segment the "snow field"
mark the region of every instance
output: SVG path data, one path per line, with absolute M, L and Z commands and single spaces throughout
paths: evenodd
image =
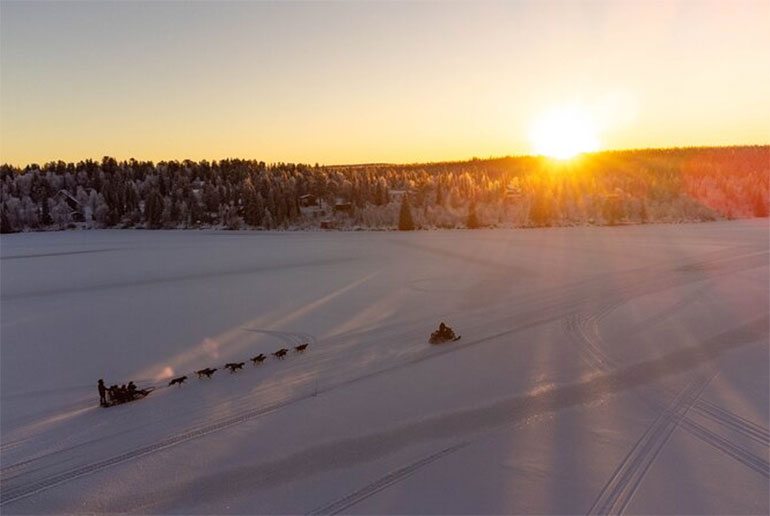
M 158 514 L 249 513 L 759 513 L 768 512 L 768 237 L 764 220 L 700 225 L 399 233 L 272 233 L 102 231 L 2 236 L 1 386 L 2 390 L 2 510 L 7 513 L 141 512 Z M 104 410 L 97 408 L 95 381 L 165 385 L 168 377 L 247 358 L 309 339 L 309 351 L 237 372 L 218 371 L 210 380 L 191 377 L 182 388 L 161 388 L 144 400 Z M 440 346 L 427 345 L 427 337 L 443 319 L 464 339 Z

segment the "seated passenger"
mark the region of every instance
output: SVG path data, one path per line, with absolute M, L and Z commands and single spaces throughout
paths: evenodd
M 117 385 L 113 385 L 109 387 L 108 392 L 110 400 L 110 404 L 115 404 L 120 402 L 119 400 L 118 389 Z

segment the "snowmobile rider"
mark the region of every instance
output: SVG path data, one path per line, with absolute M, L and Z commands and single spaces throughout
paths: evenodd
M 133 381 L 130 381 L 127 386 L 127 390 L 128 398 L 129 400 L 133 400 L 135 397 L 137 390 L 136 386 Z
M 104 383 L 103 379 L 99 379 L 98 382 L 98 388 L 100 400 L 100 406 L 104 407 L 107 406 L 106 394 L 107 390 L 104 384 Z
M 453 331 L 450 327 L 446 326 L 444 322 L 441 322 L 439 326 L 438 333 L 438 334 L 441 338 L 448 339 L 453 339 L 455 335 Z

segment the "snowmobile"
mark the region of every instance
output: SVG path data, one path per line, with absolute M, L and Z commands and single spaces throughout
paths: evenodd
M 439 329 L 431 333 L 429 340 L 429 344 L 438 344 L 460 340 L 461 336 L 456 336 L 454 331 L 450 328 L 446 326 L 442 323 Z

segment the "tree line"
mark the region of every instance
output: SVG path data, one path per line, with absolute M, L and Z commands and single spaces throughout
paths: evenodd
M 770 146 L 656 149 L 596 153 L 565 162 L 527 156 L 440 163 L 396 165 L 387 164 L 326 166 L 229 159 L 218 161 L 118 161 L 111 157 L 70 163 L 60 161 L 22 167 L 0 165 L 1 232 L 79 228 L 140 228 L 307 229 L 316 227 L 383 229 L 517 227 L 695 221 L 768 215 L 768 179 L 770 175 Z

